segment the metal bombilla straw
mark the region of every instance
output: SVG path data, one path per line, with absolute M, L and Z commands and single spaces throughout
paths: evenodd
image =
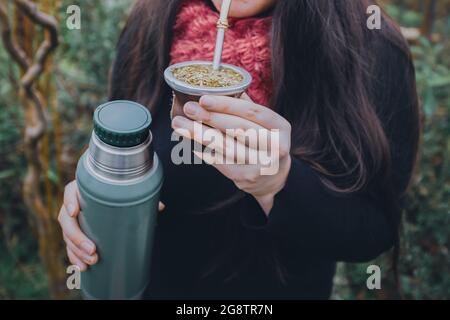
M 229 26 L 228 21 L 228 15 L 230 8 L 232 0 L 223 0 L 221 8 L 220 15 L 217 25 L 218 32 L 217 33 L 215 49 L 213 63 L 213 70 L 219 70 L 220 67 L 223 48 L 225 32 Z

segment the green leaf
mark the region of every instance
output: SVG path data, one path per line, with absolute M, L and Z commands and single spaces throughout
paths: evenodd
M 9 170 L 1 171 L 0 174 L 0 180 L 12 177 L 13 176 L 16 174 L 16 170 L 15 169 L 11 169 Z
M 425 114 L 427 117 L 431 117 L 434 113 L 437 105 L 433 89 L 432 87 L 428 87 L 426 91 L 425 90 L 424 101 L 424 110 Z
M 428 84 L 432 87 L 438 87 L 450 85 L 450 75 L 449 75 L 445 77 L 434 77 L 428 81 Z

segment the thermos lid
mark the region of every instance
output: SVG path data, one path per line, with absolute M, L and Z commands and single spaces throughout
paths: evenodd
M 144 106 L 131 101 L 119 100 L 106 103 L 100 106 L 95 110 L 94 117 L 94 131 L 100 140 L 107 144 L 117 147 L 133 147 L 141 144 L 145 142 L 149 135 L 150 126 L 152 120 L 150 112 Z

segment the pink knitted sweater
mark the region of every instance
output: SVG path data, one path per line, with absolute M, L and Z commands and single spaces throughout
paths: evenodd
M 256 103 L 268 106 L 272 89 L 271 66 L 270 33 L 272 20 L 270 16 L 260 18 L 256 17 L 241 19 L 229 18 L 230 26 L 226 33 L 222 58 L 222 62 L 236 65 L 244 68 L 252 74 L 253 81 L 247 92 Z M 213 60 L 215 41 L 217 31 L 216 26 L 219 14 L 211 9 L 204 0 L 185 0 L 179 10 L 174 27 L 174 38 L 171 50 L 171 64 L 191 60 Z

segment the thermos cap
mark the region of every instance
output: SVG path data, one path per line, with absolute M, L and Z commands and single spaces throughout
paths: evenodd
M 151 115 L 147 108 L 135 102 L 123 100 L 118 100 L 106 103 L 100 106 L 95 110 L 94 117 L 94 131 L 100 140 L 109 145 L 117 147 L 133 147 L 144 143 L 149 136 L 149 132 L 152 119 Z

